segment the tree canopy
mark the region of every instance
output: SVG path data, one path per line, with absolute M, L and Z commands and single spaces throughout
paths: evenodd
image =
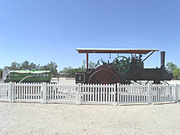
M 58 71 L 57 72 L 57 67 L 58 67 L 56 63 L 51 61 L 51 62 L 46 65 L 42 66 L 39 65 L 41 64 L 36 64 L 32 62 L 30 63 L 29 61 L 25 60 L 25 61 L 21 63 L 13 62 L 11 64 L 10 69 L 13 70 L 50 70 L 52 74 L 52 75 L 56 75 Z
M 177 65 L 171 62 L 169 62 L 168 64 L 167 62 L 167 66 L 166 64 L 167 68 L 168 68 L 172 71 L 173 75 L 173 78 L 176 79 L 180 79 L 180 68 L 177 67 Z
M 70 66 L 68 67 L 63 67 L 65 68 L 61 71 L 59 72 L 62 73 L 67 76 L 74 76 L 76 72 L 80 72 L 84 71 L 84 69 L 80 67 L 78 68 L 73 68 Z
M 168 69 L 171 69 L 172 71 L 176 69 L 177 67 L 177 65 L 171 62 L 168 62 L 170 63 L 166 63 L 168 64 L 166 65 Z
M 85 70 L 85 61 L 83 61 L 83 65 L 81 67 L 75 68 L 70 67 L 72 66 L 67 67 L 63 67 L 65 68 L 61 71 L 59 72 L 65 74 L 67 76 L 74 76 L 76 72 L 85 72 L 86 68 Z M 96 66 L 96 64 L 91 61 L 89 63 L 89 68 L 96 68 L 95 64 Z
M 177 68 L 172 71 L 173 73 L 174 78 L 179 78 L 180 76 L 180 68 Z

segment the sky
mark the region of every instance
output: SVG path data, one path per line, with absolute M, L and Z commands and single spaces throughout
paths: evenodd
M 173 62 L 180 68 L 180 0 L 0 0 L 0 68 L 11 65 L 13 61 L 20 63 L 26 60 L 39 64 L 44 65 L 52 61 L 56 62 L 58 66 L 58 70 L 61 70 L 65 67 L 71 66 L 72 67 L 78 67 L 82 66 L 83 61 L 85 58 L 85 54 L 78 54 L 75 48 L 133 48 L 158 49 L 161 51 L 166 51 L 166 62 Z M 160 52 L 155 52 L 145 63 L 145 67 L 160 67 Z M 101 57 L 105 60 L 109 59 L 109 54 L 90 54 L 90 60 L 96 63 Z M 111 60 L 117 56 L 113 55 Z

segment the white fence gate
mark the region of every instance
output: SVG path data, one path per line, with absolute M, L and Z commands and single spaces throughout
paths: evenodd
M 117 85 L 117 102 L 120 103 L 143 103 L 148 102 L 149 94 L 148 88 L 147 86 L 139 85 Z
M 9 97 L 7 96 L 9 96 L 8 92 L 10 89 L 10 85 L 7 83 L 0 83 L 0 101 L 9 101 Z
M 166 86 L 162 85 L 153 85 L 152 84 L 151 89 L 149 94 L 151 99 L 149 99 L 153 102 L 164 102 L 178 100 L 176 99 L 175 86 L 173 85 Z
M 79 93 L 81 98 L 81 103 L 88 103 L 105 104 L 111 104 L 116 102 L 116 95 L 115 97 L 116 90 L 116 86 L 115 84 L 109 85 L 101 85 L 85 84 L 87 85 L 83 84 L 79 84 L 79 89 L 80 89 Z
M 45 102 L 49 103 L 68 102 L 72 102 L 70 103 L 76 102 L 77 98 L 77 86 L 75 85 L 70 85 L 54 84 L 48 84 L 46 85 L 45 83 L 46 91 L 46 100 Z
M 174 101 L 177 102 L 180 98 L 180 85 L 151 85 L 153 84 L 147 85 L 122 85 L 118 84 L 106 85 L 81 84 L 68 85 L 56 84 L 52 84 L 40 83 L 42 84 L 34 83 L 0 83 L 0 101 L 19 102 L 31 102 L 54 103 L 61 103 L 68 102 L 66 103 L 87 104 L 114 104 L 114 105 L 126 103 L 148 103 L 150 104 L 156 102 L 170 102 Z
M 12 98 L 13 98 L 12 101 L 15 102 L 13 101 L 18 102 L 41 102 L 42 100 L 42 91 L 41 93 L 42 88 L 42 84 L 34 83 L 16 83 L 18 84 L 14 83 L 16 84 L 11 84 L 12 88 L 12 95 L 13 93 Z
M 146 103 L 146 102 L 150 104 L 153 102 L 166 102 L 179 100 L 178 99 L 179 97 L 174 96 L 176 95 L 175 91 L 179 92 L 180 90 L 178 90 L 179 87 L 174 85 L 155 85 L 149 84 L 151 85 L 117 85 L 117 102 L 120 103 Z M 178 89 L 176 90 L 175 88 L 176 88 Z

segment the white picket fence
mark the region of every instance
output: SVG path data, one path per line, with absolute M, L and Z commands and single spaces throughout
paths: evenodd
M 10 84 L 4 83 L 0 83 L 0 101 L 9 101 L 9 96 L 8 98 L 9 93 L 8 93 L 10 89 Z
M 11 96 L 12 102 L 16 101 L 17 102 L 41 102 L 42 100 L 42 87 L 43 85 L 42 84 L 32 83 L 34 84 L 30 83 L 29 84 L 27 83 L 23 84 L 19 83 L 20 84 L 16 83 L 18 84 L 11 84 L 11 87 L 9 88 L 13 88 L 9 91 L 12 93 Z
M 175 101 L 177 102 L 180 98 L 178 95 L 178 90 L 180 93 L 180 88 L 179 86 L 171 85 L 153 85 L 149 84 L 151 85 L 118 85 L 117 88 L 117 102 L 122 103 L 146 103 L 146 102 L 150 104 L 154 102 L 164 102 Z
M 43 96 L 47 98 L 44 99 L 44 103 L 60 103 L 67 102 L 76 103 L 77 99 L 77 86 L 75 85 L 70 85 L 54 84 L 44 84 L 44 88 L 47 88 L 42 90 L 44 90 L 47 92 L 43 92 L 47 94 Z
M 42 84 L 34 83 L 0 83 L 0 101 L 11 102 L 11 103 L 16 102 L 30 102 L 53 103 L 65 103 L 88 104 L 111 104 L 115 105 L 127 103 L 146 103 L 150 104 L 156 102 L 177 102 L 180 98 L 180 85 L 151 85 L 153 84 L 145 85 L 122 85 L 118 84 L 106 85 L 81 84 L 70 85 L 41 83 Z
M 79 84 L 78 88 L 79 92 L 78 91 L 79 95 L 81 104 L 82 103 L 90 103 L 101 104 L 99 103 L 106 104 L 111 104 L 116 102 L 115 96 L 116 92 L 116 85 L 93 85 L 91 84 L 87 85 L 83 84 Z

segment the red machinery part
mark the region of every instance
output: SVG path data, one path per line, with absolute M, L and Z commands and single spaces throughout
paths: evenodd
M 99 66 L 96 70 L 90 77 L 88 81 L 88 83 L 104 84 L 111 84 L 115 83 L 120 82 L 119 76 L 108 66 L 104 65 L 100 65 L 102 66 Z

